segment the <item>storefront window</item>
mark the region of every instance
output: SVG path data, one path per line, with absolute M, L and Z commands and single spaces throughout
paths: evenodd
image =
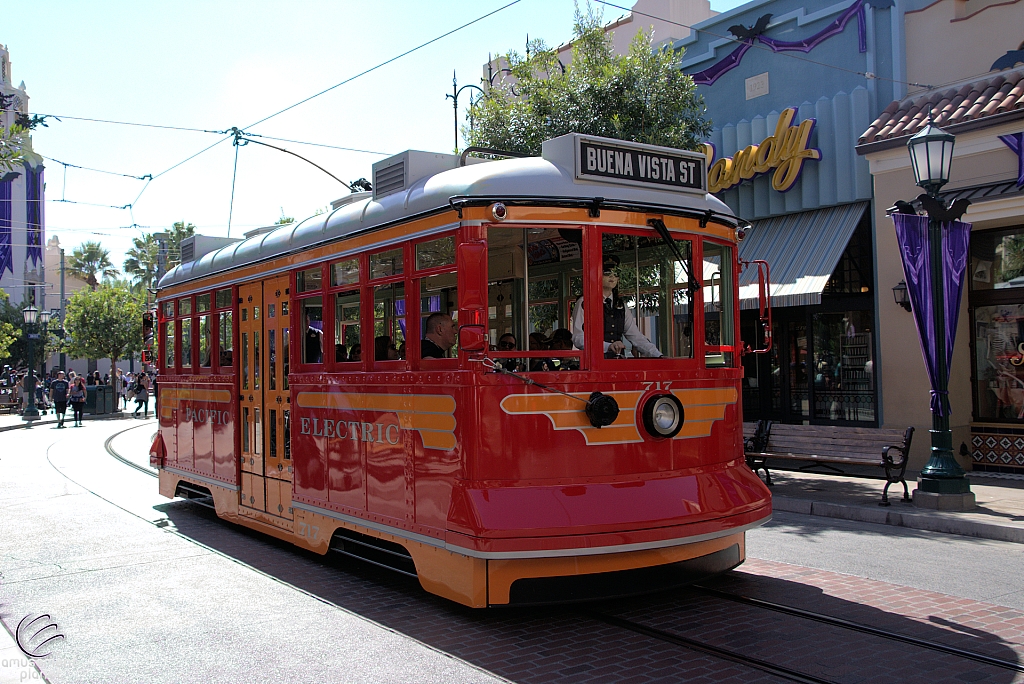
M 973 328 L 973 343 L 974 419 L 980 421 L 1024 423 L 1024 288 L 1024 257 L 1024 227 L 1019 226 L 1008 230 L 978 232 L 971 235 L 970 294 Z
M 974 307 L 975 346 L 976 420 L 1024 421 L 1024 303 Z
M 813 345 L 814 419 L 833 421 L 875 421 L 873 343 L 871 330 L 872 326 L 870 311 L 849 311 L 836 313 L 818 313 L 813 315 L 814 338 Z

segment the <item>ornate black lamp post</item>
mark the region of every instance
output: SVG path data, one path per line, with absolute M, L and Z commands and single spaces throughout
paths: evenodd
M 468 88 L 476 89 L 482 95 L 486 94 L 484 90 L 478 86 L 471 84 L 464 85 L 460 88 L 457 82 L 457 77 L 453 71 L 453 92 L 446 95 L 446 99 L 451 98 L 453 102 L 455 125 L 454 123 L 455 139 L 455 153 L 458 154 L 458 98 L 462 91 Z M 471 106 L 473 104 L 471 92 Z M 471 121 L 471 130 L 472 128 L 472 119 Z
M 39 338 L 38 333 L 31 332 L 39 317 L 39 310 L 35 307 L 30 305 L 23 310 L 23 320 L 26 325 L 27 343 L 28 373 L 24 382 L 24 391 L 27 398 L 27 405 L 22 415 L 22 421 L 37 421 L 40 417 L 36 404 L 36 379 L 34 373 L 34 354 L 33 344 L 34 340 Z
M 952 347 L 952 339 L 947 340 L 947 331 L 955 336 L 955 320 L 947 324 L 946 317 L 949 309 L 945 300 L 948 280 L 963 276 L 951 272 L 945 258 L 948 246 L 943 243 L 952 238 L 946 234 L 966 209 L 968 202 L 961 200 L 948 209 L 939 198 L 938 191 L 949 179 L 955 137 L 935 126 L 930 122 L 908 141 L 908 148 L 917 184 L 925 190 L 925 194 L 919 196 L 918 201 L 928 216 L 927 233 L 927 249 L 929 260 L 930 292 L 920 292 L 917 302 L 924 304 L 926 295 L 930 295 L 930 311 L 916 312 L 923 347 L 930 348 L 927 336 L 933 336 L 934 348 L 932 387 L 933 395 L 930 457 L 921 474 L 917 491 L 935 494 L 961 495 L 970 494 L 970 485 L 963 469 L 953 456 L 949 416 L 948 389 L 948 348 Z M 950 504 L 949 508 L 961 507 Z

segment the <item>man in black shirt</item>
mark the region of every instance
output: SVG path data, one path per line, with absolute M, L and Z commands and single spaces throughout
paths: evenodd
M 454 345 L 457 337 L 456 326 L 449 314 L 443 313 L 434 313 L 427 318 L 425 326 L 425 337 L 421 342 L 421 358 L 425 359 L 432 358 L 447 358 L 449 349 Z
M 55 412 L 58 418 L 58 428 L 63 428 L 69 390 L 70 386 L 66 379 L 63 371 L 59 371 L 56 379 L 50 383 L 50 398 L 54 402 Z

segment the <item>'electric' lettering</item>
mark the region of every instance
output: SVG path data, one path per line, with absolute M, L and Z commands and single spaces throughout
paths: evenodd
M 393 445 L 398 444 L 401 432 L 399 426 L 393 424 L 387 425 L 380 423 L 375 423 L 352 421 L 348 422 L 331 420 L 322 420 L 317 418 L 299 417 L 299 434 L 340 439 L 350 439 L 354 441 L 366 443 L 387 443 Z

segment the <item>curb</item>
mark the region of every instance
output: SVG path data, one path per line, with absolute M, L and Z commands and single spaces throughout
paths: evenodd
M 778 511 L 888 525 L 935 532 L 1024 544 L 1024 527 L 1007 526 L 956 517 L 952 514 L 948 516 L 899 510 L 900 502 L 894 502 L 893 506 L 872 508 L 839 504 L 780 496 L 773 496 L 773 510 Z
M 30 428 L 34 426 L 49 425 L 55 425 L 58 421 L 55 419 L 48 419 L 21 423 L 14 425 L 0 426 L 0 432 Z M 117 420 L 130 418 L 128 414 L 120 412 L 97 416 L 83 416 L 83 421 L 108 420 Z

